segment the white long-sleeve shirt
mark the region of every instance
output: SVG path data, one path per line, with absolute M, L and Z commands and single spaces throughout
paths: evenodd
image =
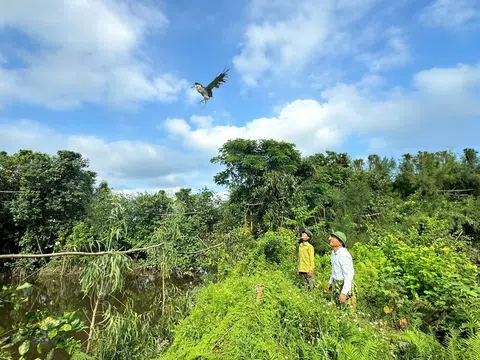
M 331 261 L 332 271 L 329 282 L 330 284 L 333 283 L 333 280 L 344 280 L 344 284 L 341 292 L 346 295 L 351 289 L 353 280 L 354 272 L 352 256 L 351 255 L 346 248 L 342 247 L 336 252 L 332 251 L 331 256 Z

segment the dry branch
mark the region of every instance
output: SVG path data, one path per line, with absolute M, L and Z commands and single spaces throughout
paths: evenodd
M 124 254 L 147 250 L 153 248 L 161 246 L 166 243 L 157 244 L 142 248 L 132 249 L 124 251 L 112 251 L 90 252 L 61 252 L 57 253 L 35 254 L 4 254 L 0 255 L 0 259 L 29 258 L 34 258 L 55 257 L 76 255 L 83 256 L 100 256 L 110 254 Z M 220 243 L 202 250 L 190 252 L 179 252 L 182 254 L 195 254 L 207 251 L 213 248 L 223 245 L 225 243 Z
M 447 190 L 441 189 L 437 191 L 446 192 L 466 192 L 473 191 L 476 189 L 457 189 Z
M 198 213 L 198 211 L 190 211 L 192 212 L 176 213 L 160 213 L 159 216 L 165 216 L 182 215 L 190 215 Z
M 75 255 L 86 256 L 100 256 L 110 254 L 124 254 L 147 250 L 153 248 L 161 246 L 166 243 L 157 244 L 142 248 L 133 249 L 122 251 L 112 251 L 90 252 L 61 252 L 57 253 L 35 254 L 4 254 L 0 255 L 0 259 L 26 258 L 35 258 L 54 257 Z

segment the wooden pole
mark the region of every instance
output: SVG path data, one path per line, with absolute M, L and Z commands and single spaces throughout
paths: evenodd
M 256 287 L 256 303 L 258 304 L 260 303 L 263 291 L 263 285 L 261 284 L 257 284 Z

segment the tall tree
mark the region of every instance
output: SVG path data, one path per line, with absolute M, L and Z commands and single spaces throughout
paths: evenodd
M 478 156 L 478 151 L 470 148 L 466 148 L 463 152 L 462 160 L 463 168 L 463 177 L 465 180 L 462 186 L 466 189 L 472 189 L 472 194 L 479 196 L 480 194 L 480 159 Z
M 2 151 L 0 154 L 0 239 L 3 239 L 0 243 L 0 249 L 1 253 L 18 252 L 18 245 L 19 233 L 22 231 L 16 225 L 12 214 L 9 207 L 10 202 L 14 199 L 19 189 L 19 184 L 17 166 L 16 160 L 14 156 L 9 156 L 6 152 Z
M 141 246 L 149 244 L 156 228 L 170 211 L 173 201 L 163 189 L 154 194 L 144 193 L 129 199 L 123 199 L 126 207 L 126 222 L 129 236 L 128 239 L 129 244 L 126 243 L 118 244 L 118 246 L 124 246 L 128 247 Z
M 349 181 L 353 173 L 351 164 L 351 160 L 346 153 L 338 153 L 331 151 L 326 151 L 326 154 L 318 153 L 307 157 L 302 161 L 302 165 L 298 173 L 301 180 L 300 190 L 304 197 L 307 206 L 312 209 L 316 207 L 322 208 L 325 216 L 327 208 L 331 207 L 336 189 L 343 189 Z
M 415 168 L 413 162 L 413 156 L 408 153 L 403 155 L 399 165 L 399 171 L 394 181 L 394 186 L 395 190 L 399 192 L 404 199 L 415 192 L 416 188 L 415 172 Z
M 94 172 L 87 170 L 88 162 L 81 154 L 70 151 L 58 151 L 56 156 L 51 156 L 41 153 L 21 153 L 21 160 L 28 159 L 20 164 L 21 171 L 19 185 L 20 194 L 10 203 L 10 210 L 17 225 L 23 227 L 25 231 L 21 243 L 25 250 L 50 251 L 59 233 L 64 231 L 82 218 L 93 193 L 93 186 L 96 176 Z
M 286 176 L 292 178 L 297 172 L 301 164 L 301 153 L 294 148 L 294 144 L 281 141 L 269 140 L 258 140 L 236 139 L 226 142 L 220 150 L 219 155 L 211 159 L 212 163 L 225 165 L 226 169 L 215 175 L 214 180 L 217 185 L 226 185 L 230 190 L 230 202 L 240 203 L 245 207 L 246 215 L 249 219 L 250 224 L 253 229 L 253 224 L 258 225 L 257 230 L 263 229 L 263 217 L 266 213 L 261 209 L 268 208 L 278 202 L 279 198 L 268 197 L 264 195 L 274 189 L 277 194 L 280 188 L 286 191 L 280 195 L 280 198 L 288 198 L 292 196 L 292 184 L 284 186 Z

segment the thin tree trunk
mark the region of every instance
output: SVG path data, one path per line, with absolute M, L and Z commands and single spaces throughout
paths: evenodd
M 63 277 L 64 273 L 66 259 L 67 258 L 63 257 L 61 274 L 61 277 Z
M 94 330 L 95 324 L 95 319 L 98 308 L 98 307 L 100 300 L 100 296 L 97 296 L 97 297 L 93 311 L 92 316 L 89 333 L 86 351 L 87 355 L 89 353 L 91 345 L 91 341 L 93 337 Z
M 163 270 L 162 272 L 162 317 L 165 313 L 165 298 L 166 300 L 165 291 L 165 275 Z

